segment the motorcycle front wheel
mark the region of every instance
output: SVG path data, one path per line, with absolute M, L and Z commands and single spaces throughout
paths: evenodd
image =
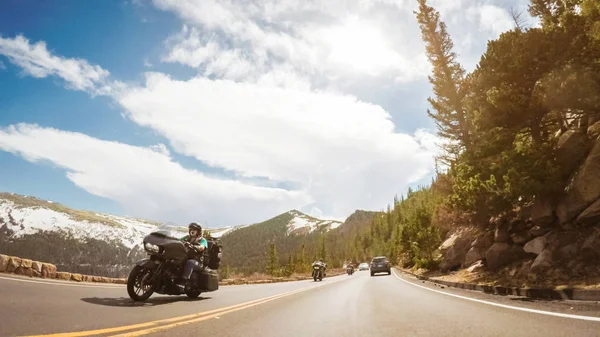
M 139 266 L 135 266 L 130 273 L 127 282 L 127 290 L 129 297 L 135 301 L 145 301 L 152 295 L 154 291 L 152 285 L 149 281 L 151 274 L 150 270 L 143 268 Z

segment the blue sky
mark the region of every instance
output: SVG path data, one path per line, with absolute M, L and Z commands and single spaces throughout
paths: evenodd
M 426 116 L 429 68 L 412 11 L 414 6 L 401 1 L 333 1 L 327 5 L 295 0 L 254 2 L 250 1 L 112 1 L 7 1 L 0 13 L 0 190 L 41 197 L 79 208 L 164 220 L 197 221 L 218 225 L 256 222 L 294 207 L 322 217 L 343 219 L 355 209 L 379 209 L 408 187 L 429 182 L 433 173 L 433 157 L 437 151 L 434 125 Z M 457 1 L 432 1 L 448 23 L 464 66 L 472 70 L 487 41 L 512 27 L 506 9 L 512 5 L 524 8 L 526 1 Z

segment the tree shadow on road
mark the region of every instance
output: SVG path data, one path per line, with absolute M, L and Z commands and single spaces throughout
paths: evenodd
M 100 305 L 118 307 L 151 307 L 170 304 L 178 302 L 197 302 L 205 300 L 211 297 L 199 297 L 195 299 L 191 299 L 186 297 L 180 296 L 177 297 L 173 296 L 164 296 L 162 297 L 157 297 L 151 298 L 143 302 L 137 302 L 127 297 L 113 298 L 100 298 L 96 297 L 88 298 L 83 298 L 80 300 L 91 304 Z

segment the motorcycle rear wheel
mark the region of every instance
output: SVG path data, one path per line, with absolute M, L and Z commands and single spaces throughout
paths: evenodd
M 130 273 L 127 282 L 127 290 L 129 297 L 135 301 L 144 301 L 148 299 L 154 292 L 152 284 L 145 284 L 144 281 L 150 276 L 150 272 L 139 266 L 135 266 Z
M 188 298 L 193 299 L 198 298 L 201 293 L 201 291 L 187 291 L 186 294 Z

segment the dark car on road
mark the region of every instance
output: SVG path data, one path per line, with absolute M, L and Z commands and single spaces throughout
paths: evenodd
M 381 256 L 373 258 L 370 264 L 370 272 L 371 276 L 375 276 L 373 274 L 386 272 L 389 276 L 391 273 L 391 265 L 387 257 L 383 256 Z

